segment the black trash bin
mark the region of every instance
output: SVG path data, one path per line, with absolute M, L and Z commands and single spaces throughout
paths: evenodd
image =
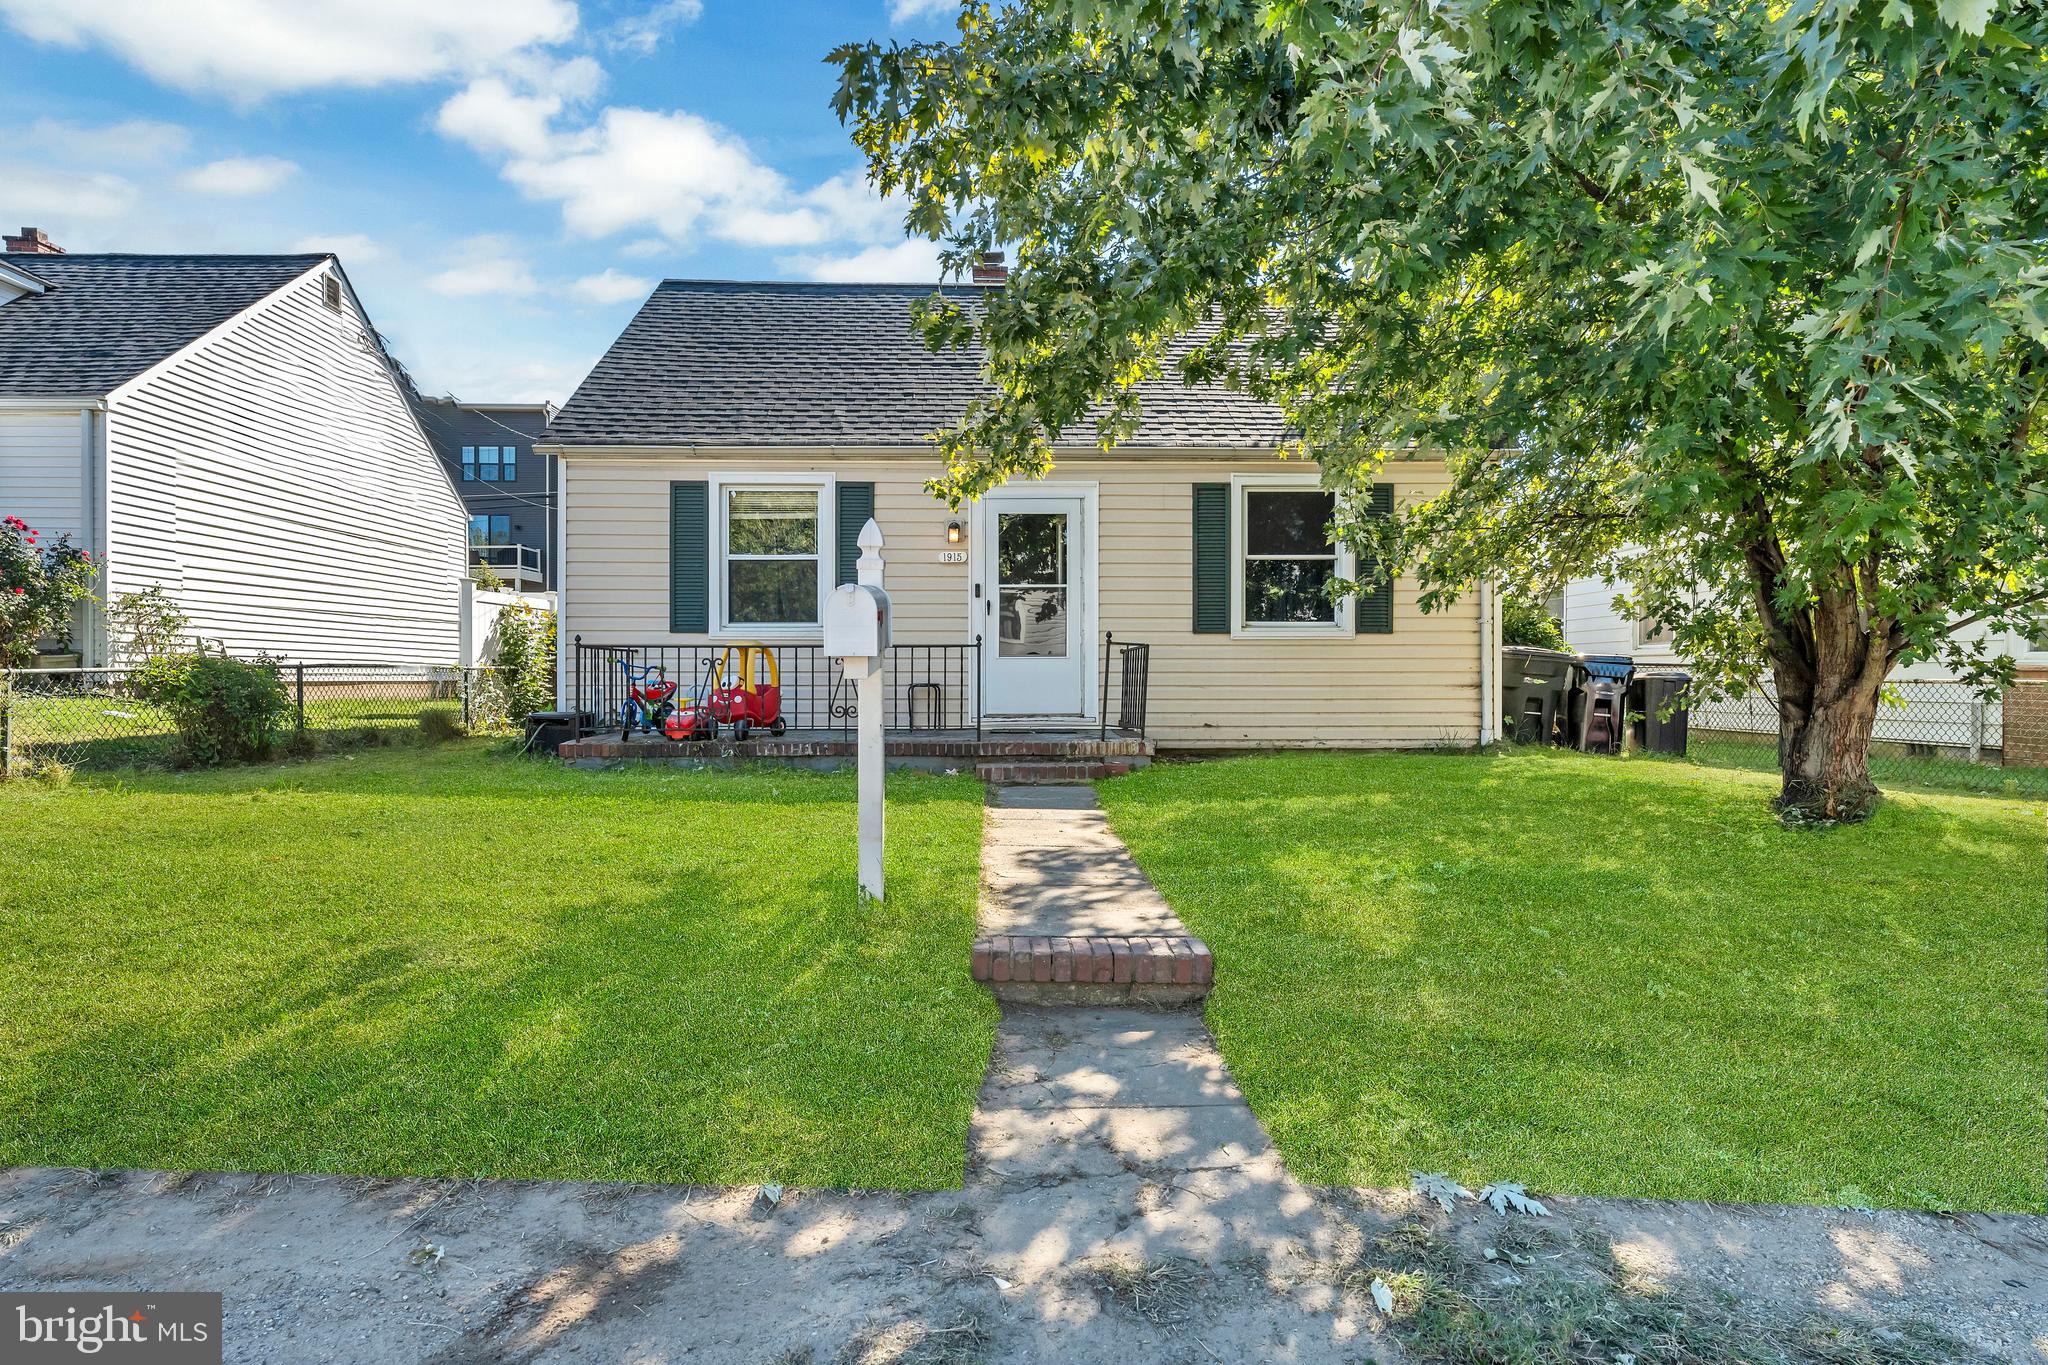
M 1576 658 L 1569 653 L 1538 647 L 1504 646 L 1501 651 L 1502 734 L 1518 743 L 1557 743 L 1565 712 L 1564 703 L 1572 678 Z
M 1633 660 L 1626 656 L 1583 656 L 1577 660 L 1569 705 L 1567 742 L 1581 751 L 1607 753 L 1619 752 L 1624 741 L 1626 696 L 1634 670 Z
M 538 752 L 555 755 L 563 742 L 589 734 L 594 727 L 594 718 L 589 711 L 549 711 L 529 714 L 525 720 L 526 752 Z
M 1689 719 L 1686 691 L 1691 681 L 1690 674 L 1678 669 L 1657 669 L 1636 674 L 1629 690 L 1628 708 L 1632 718 L 1633 737 L 1636 748 L 1642 751 L 1683 756 L 1687 752 Z M 1667 707 L 1672 708 L 1667 716 L 1663 714 Z

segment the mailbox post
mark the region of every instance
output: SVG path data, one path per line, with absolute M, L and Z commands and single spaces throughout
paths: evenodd
M 843 672 L 856 682 L 858 837 L 858 879 L 861 890 L 878 901 L 883 898 L 884 788 L 885 752 L 883 735 L 884 697 L 884 666 L 891 640 L 889 598 L 883 587 L 882 533 L 871 517 L 858 536 L 857 583 L 837 586 L 827 600 L 823 621 L 824 651 L 839 659 Z

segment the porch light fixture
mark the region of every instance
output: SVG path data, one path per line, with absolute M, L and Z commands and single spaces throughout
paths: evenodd
M 960 521 L 956 519 L 949 521 L 946 530 L 946 540 L 949 545 L 957 545 L 963 542 L 965 538 L 964 530 Z

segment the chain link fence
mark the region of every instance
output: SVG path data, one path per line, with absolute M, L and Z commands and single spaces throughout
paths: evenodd
M 288 700 L 277 742 L 284 751 L 307 753 L 508 728 L 511 722 L 507 680 L 499 668 L 424 665 L 278 664 L 274 667 Z M 133 671 L 123 667 L 0 671 L 0 778 L 54 766 L 92 770 L 168 766 L 177 760 L 177 729 L 170 714 L 144 696 Z
M 1983 697 L 1966 682 L 1903 681 L 1888 685 L 1874 728 L 1869 767 L 1876 784 L 1984 794 L 2048 797 L 2048 768 L 2034 746 L 2016 743 L 2008 753 L 2006 703 L 2002 696 Z M 1778 718 L 1774 689 L 1768 685 L 1741 698 L 1696 702 L 1690 707 L 1688 757 L 1712 765 L 1776 771 Z

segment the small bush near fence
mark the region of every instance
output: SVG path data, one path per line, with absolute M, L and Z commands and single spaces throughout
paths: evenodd
M 169 674 L 155 662 L 130 669 L 21 670 L 0 674 L 0 775 L 17 775 L 65 766 L 98 770 L 225 761 L 226 745 L 187 749 Z M 511 715 L 497 669 L 406 665 L 265 664 L 283 701 L 271 732 L 273 745 L 299 754 L 384 744 L 410 743 L 502 729 Z
M 172 752 L 175 761 L 193 767 L 267 759 L 275 746 L 289 703 L 274 663 L 200 654 L 156 656 L 129 675 L 133 692 L 168 715 L 177 737 Z

